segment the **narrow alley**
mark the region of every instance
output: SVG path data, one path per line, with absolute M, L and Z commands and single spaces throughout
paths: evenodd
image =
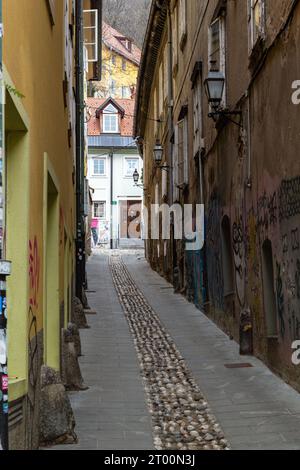
M 223 467 L 233 450 L 300 450 L 300 162 L 299 155 L 300 67 L 300 0 L 0 0 L 0 75 L 2 94 L 0 105 L 0 451 L 41 451 L 66 450 L 101 450 L 106 459 L 107 449 L 128 459 L 158 451 L 170 465 L 204 466 L 203 455 L 214 455 Z M 195 458 L 194 462 L 180 461 L 180 457 Z
M 92 449 L 112 450 L 119 449 L 145 450 L 158 449 L 300 449 L 300 397 L 298 393 L 276 376 L 260 361 L 254 357 L 240 356 L 237 344 L 228 337 L 200 311 L 179 294 L 174 294 L 173 287 L 151 269 L 145 259 L 142 251 L 113 251 L 95 250 L 88 264 L 89 305 L 98 313 L 88 317 L 89 329 L 81 330 L 82 350 L 83 355 L 80 360 L 82 374 L 89 389 L 84 392 L 71 392 L 70 397 L 75 416 L 78 444 L 53 447 L 53 449 L 85 450 Z

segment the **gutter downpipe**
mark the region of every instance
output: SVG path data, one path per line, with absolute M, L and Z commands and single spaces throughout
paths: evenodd
M 114 248 L 113 231 L 114 227 L 113 224 L 114 200 L 113 202 L 114 190 L 113 184 L 114 174 L 113 156 L 114 154 L 113 149 L 111 149 L 110 154 L 110 249 L 113 250 Z
M 83 71 L 84 67 L 83 60 L 83 0 L 76 0 L 76 46 L 75 50 L 76 58 L 76 295 L 82 302 L 83 298 L 83 288 L 85 281 L 85 259 L 84 226 L 83 214 L 84 210 L 83 203 L 83 186 L 82 186 L 84 174 L 84 144 L 83 140 L 84 132 L 84 116 L 83 112 L 84 108 L 83 97 Z
M 168 121 L 169 149 L 169 153 L 170 175 L 170 202 L 173 206 L 173 146 L 172 139 L 174 130 L 173 127 L 173 76 L 172 72 L 173 68 L 173 55 L 172 32 L 172 22 L 169 1 L 167 7 L 168 11 L 167 15 L 168 21 L 168 80 Z
M 174 202 L 174 176 L 173 143 L 174 127 L 173 120 L 174 104 L 173 75 L 173 52 L 172 29 L 172 21 L 170 8 L 170 4 L 169 0 L 167 0 L 167 14 L 168 36 L 168 105 L 168 129 L 169 143 L 168 141 L 169 154 L 168 156 L 170 169 L 169 172 L 170 177 L 169 186 L 169 197 L 170 205 L 173 206 Z M 176 249 L 174 241 L 174 213 L 172 213 L 171 224 L 171 232 L 170 236 L 171 242 L 170 251 L 172 262 L 172 278 L 174 284 L 174 271 L 176 267 Z

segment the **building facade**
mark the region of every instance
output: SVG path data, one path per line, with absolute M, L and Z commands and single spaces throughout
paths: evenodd
M 88 164 L 88 180 L 93 200 L 92 209 L 92 241 L 94 246 L 99 246 L 117 248 L 143 246 L 141 238 L 141 221 L 143 194 L 142 189 L 134 184 L 133 173 L 137 170 L 141 176 L 143 169 L 142 160 L 138 153 L 135 141 L 132 136 L 133 124 L 134 100 L 97 99 L 89 98 L 87 102 L 90 115 L 88 130 L 89 151 Z
M 153 3 L 142 57 L 137 93 L 135 132 L 144 161 L 144 179 L 147 192 L 146 205 L 151 215 L 151 204 L 192 204 L 195 221 L 197 204 L 205 205 L 205 242 L 202 249 L 191 250 L 182 236 L 175 239 L 172 223 L 170 239 L 151 239 L 150 231 L 146 246 L 148 259 L 152 266 L 173 283 L 178 291 L 182 292 L 240 344 L 241 353 L 253 353 L 300 391 L 300 369 L 292 363 L 293 342 L 300 339 L 299 252 L 300 193 L 298 189 L 300 169 L 297 151 L 299 144 L 298 122 L 299 106 L 297 96 L 299 73 L 297 66 L 300 58 L 299 41 L 300 6 L 298 1 L 254 0 L 236 2 L 214 0 L 210 1 L 162 0 Z M 206 94 L 207 77 L 216 72 L 226 80 L 215 116 L 213 106 Z M 157 142 L 164 149 L 163 162 L 171 168 L 164 172 L 153 163 L 153 150 Z
M 135 45 L 131 39 L 126 37 L 103 21 L 102 30 L 102 73 L 101 82 L 92 82 L 90 89 L 90 96 L 101 98 L 105 98 L 112 97 L 116 99 L 129 99 L 134 97 L 141 54 L 140 49 Z
M 61 368 L 61 331 L 70 320 L 74 294 L 76 218 L 75 185 L 76 163 L 76 141 L 82 137 L 76 135 L 75 70 L 76 8 L 79 4 L 73 0 L 3 0 L 3 21 L 5 32 L 3 51 L 3 76 L 5 88 L 5 144 L 4 151 L 5 217 L 3 237 L 6 257 L 11 263 L 11 274 L 7 280 L 7 288 L 9 400 L 9 449 L 37 449 L 39 444 L 40 372 L 41 365 L 46 365 L 59 372 Z M 83 7 L 91 9 L 91 2 L 86 0 Z

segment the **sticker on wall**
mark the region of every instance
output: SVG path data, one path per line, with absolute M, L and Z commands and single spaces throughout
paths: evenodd
M 4 330 L 0 330 L 0 363 L 4 365 L 5 365 L 7 361 L 6 348 L 6 336 Z
M 3 404 L 3 412 L 4 414 L 8 414 L 8 410 L 9 412 L 8 407 L 8 403 L 6 402 L 4 403 Z
M 8 390 L 8 377 L 7 375 L 3 375 L 2 378 L 2 391 L 4 395 Z

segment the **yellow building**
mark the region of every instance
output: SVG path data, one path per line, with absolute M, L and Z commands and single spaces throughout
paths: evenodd
M 140 49 L 135 45 L 131 39 L 126 37 L 104 22 L 102 28 L 102 75 L 101 82 L 94 82 L 93 85 L 92 95 L 96 97 L 103 98 L 112 97 L 118 99 L 130 99 L 135 93 L 136 84 L 140 61 L 141 53 Z
M 75 197 L 75 103 L 73 89 L 75 85 L 75 0 L 3 0 L 4 46 L 3 52 L 4 78 L 6 89 L 5 122 L 5 157 L 6 211 L 5 238 L 6 258 L 12 262 L 12 272 L 7 284 L 8 314 L 8 348 L 10 448 L 38 448 L 38 422 L 40 366 L 45 364 L 59 371 L 61 359 L 61 329 L 70 319 L 74 281 Z

